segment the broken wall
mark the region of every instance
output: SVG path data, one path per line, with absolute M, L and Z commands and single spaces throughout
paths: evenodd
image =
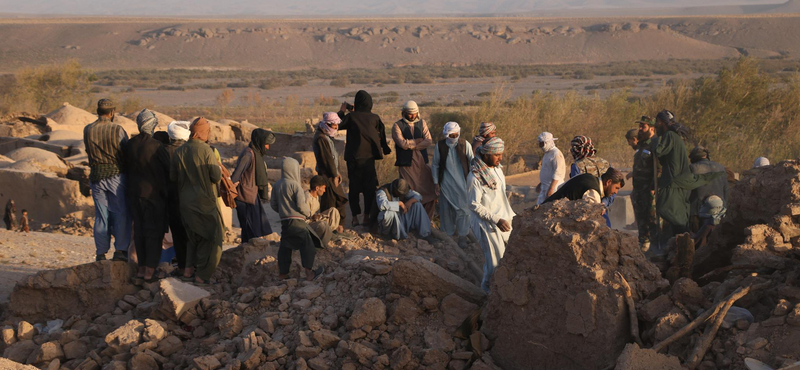
M 14 199 L 19 209 L 27 209 L 33 225 L 44 223 L 57 224 L 63 215 L 82 210 L 85 214 L 93 215 L 94 209 L 92 198 L 81 195 L 79 182 L 64 178 L 60 178 L 53 174 L 47 173 L 14 170 L 10 169 L 0 169 L 0 203 L 5 204 L 10 199 Z

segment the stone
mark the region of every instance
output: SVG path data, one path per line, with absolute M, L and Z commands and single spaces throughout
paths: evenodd
M 269 287 L 261 293 L 261 300 L 269 302 L 281 296 L 285 292 L 288 287 L 285 285 L 278 286 L 271 286 Z
M 424 331 L 424 341 L 427 348 L 431 349 L 435 349 L 447 352 L 452 352 L 455 348 L 455 344 L 451 336 L 443 329 L 435 330 L 437 329 L 429 328 Z
M 222 366 L 218 359 L 214 356 L 206 355 L 207 356 L 195 357 L 192 361 L 198 370 L 214 370 Z
M 25 321 L 19 321 L 17 328 L 17 337 L 20 341 L 27 340 L 32 340 L 35 335 L 35 329 L 32 325 Z
M 486 297 L 486 293 L 477 286 L 461 278 L 438 265 L 424 258 L 418 256 L 405 259 L 401 259 L 394 263 L 390 277 L 390 282 L 394 293 L 409 295 L 413 292 L 424 292 L 440 300 L 453 292 L 472 303 L 479 303 Z
M 413 354 L 411 350 L 406 346 L 401 346 L 392 353 L 390 360 L 391 365 L 392 369 L 402 369 L 411 364 L 413 360 Z
M 241 363 L 242 369 L 247 370 L 251 370 L 257 367 L 260 363 L 261 356 L 262 352 L 262 348 L 256 345 L 255 347 L 246 352 L 240 354 L 237 358 Z
M 109 347 L 117 349 L 121 352 L 126 351 L 131 347 L 135 346 L 141 341 L 142 333 L 144 329 L 144 324 L 137 320 L 130 320 L 124 325 L 109 333 L 105 338 L 105 342 Z
M 0 331 L 0 335 L 2 335 L 2 340 L 5 345 L 8 346 L 16 342 L 17 341 L 17 337 L 16 336 L 13 328 L 9 326 L 5 326 Z
M 220 334 L 229 339 L 239 335 L 243 329 L 243 325 L 241 317 L 233 313 L 229 313 L 224 316 L 217 324 L 220 331 Z
M 33 366 L 22 364 L 12 360 L 0 357 L 0 369 L 7 370 L 40 370 Z
M 773 311 L 773 315 L 776 316 L 782 316 L 786 315 L 791 311 L 792 307 L 791 303 L 788 301 L 784 299 L 780 299 L 776 307 Z
M 9 309 L 14 316 L 40 321 L 55 317 L 68 317 L 74 315 L 96 315 L 113 311 L 121 298 L 136 291 L 136 287 L 128 282 L 133 270 L 127 263 L 114 261 L 101 261 L 55 270 L 45 270 L 19 281 L 10 296 Z M 60 201 L 69 202 L 70 197 L 64 197 Z M 55 191 L 51 196 L 58 197 Z M 18 338 L 22 337 L 18 330 Z
M 356 342 L 347 342 L 347 346 L 346 353 L 354 360 L 364 365 L 371 364 L 371 359 L 377 356 L 378 354 L 375 350 L 363 344 Z
M 796 326 L 800 326 L 800 304 L 796 305 L 793 310 L 790 314 L 788 314 L 786 321 L 789 325 Z
M 309 285 L 296 290 L 295 293 L 298 298 L 303 299 L 312 300 L 318 297 L 324 293 L 324 289 L 318 285 Z
M 103 366 L 102 370 L 128 370 L 128 367 L 125 361 L 118 361 L 114 360 L 116 361 L 112 361 L 107 364 Z
M 312 359 L 307 361 L 308 366 L 312 369 L 315 370 L 327 370 L 331 369 L 327 361 L 323 358 L 319 357 L 316 357 Z
M 12 361 L 16 362 L 25 363 L 32 353 L 33 353 L 39 349 L 39 346 L 31 340 L 23 340 L 17 342 L 10 346 L 5 349 L 2 356 Z
M 639 313 L 643 320 L 650 322 L 654 322 L 658 318 L 665 314 L 672 309 L 673 305 L 672 301 L 668 295 L 662 295 L 652 300 L 643 305 Z
M 386 310 L 384 302 L 377 298 L 374 297 L 365 299 L 361 305 L 357 306 L 347 322 L 346 327 L 351 330 L 360 328 L 366 326 L 376 327 L 382 325 L 386 320 Z
M 422 301 L 422 306 L 428 311 L 436 311 L 438 310 L 439 302 L 436 298 L 432 297 L 424 297 Z
M 430 349 L 425 351 L 423 356 L 422 363 L 425 365 L 442 365 L 446 364 L 449 360 L 449 356 L 441 350 L 435 349 Z
M 672 356 L 660 354 L 651 349 L 642 349 L 636 344 L 632 343 L 626 345 L 623 351 L 617 359 L 615 370 L 633 370 L 648 369 L 671 370 L 683 370 L 679 358 Z
M 444 315 L 444 324 L 450 326 L 458 326 L 462 324 L 464 320 L 479 309 L 478 305 L 465 300 L 456 294 L 450 294 L 443 299 L 440 306 L 440 310 Z
M 320 354 L 322 348 L 313 346 L 309 347 L 301 345 L 295 349 L 295 356 L 301 358 L 306 359 L 310 359 L 315 357 Z
M 68 360 L 84 358 L 89 351 L 88 345 L 84 341 L 76 340 L 63 345 L 63 351 L 66 359 Z
M 787 317 L 785 316 L 774 316 L 770 318 L 761 322 L 761 326 L 766 327 L 770 327 L 781 326 L 785 324 Z
M 143 340 L 148 342 L 150 341 L 157 342 L 163 339 L 167 336 L 167 331 L 165 330 L 166 324 L 150 319 L 145 319 L 145 327 L 143 335 Z
M 758 337 L 746 343 L 746 347 L 755 350 L 757 350 L 765 347 L 768 343 L 767 339 L 760 337 Z
M 156 351 L 163 356 L 170 356 L 175 353 L 179 351 L 183 348 L 183 344 L 181 340 L 177 337 L 173 335 L 171 335 L 160 341 L 157 346 Z
M 154 358 L 144 353 L 137 353 L 131 357 L 128 363 L 129 370 L 159 370 L 158 364 Z
M 315 332 L 312 335 L 315 342 L 323 349 L 327 349 L 335 347 L 341 339 L 333 331 L 323 329 Z
M 395 301 L 391 308 L 389 321 L 396 325 L 406 324 L 414 322 L 421 313 L 421 311 L 412 299 L 405 297 L 401 297 Z
M 174 278 L 168 278 L 160 281 L 158 296 L 160 297 L 161 304 L 158 309 L 169 318 L 175 320 L 179 319 L 186 311 L 196 306 L 202 299 L 210 296 L 209 292 L 201 288 L 180 281 Z
M 27 363 L 32 364 L 39 364 L 51 361 L 58 358 L 64 358 L 64 353 L 62 348 L 60 344 L 56 341 L 49 342 L 42 343 L 35 351 L 34 350 L 28 358 Z

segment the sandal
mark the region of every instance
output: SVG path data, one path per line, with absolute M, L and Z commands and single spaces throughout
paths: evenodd
M 180 280 L 184 282 L 193 282 L 195 280 L 195 276 L 193 275 L 189 277 L 183 276 L 180 277 Z
M 194 285 L 198 287 L 207 287 L 211 285 L 210 281 L 204 281 L 202 280 L 198 282 L 196 278 L 193 282 Z
M 313 281 L 317 279 L 324 271 L 324 267 L 318 267 L 317 269 L 312 272 L 314 272 L 314 276 L 311 281 Z

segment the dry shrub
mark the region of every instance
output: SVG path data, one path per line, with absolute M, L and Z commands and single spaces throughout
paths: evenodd
M 87 107 L 90 102 L 90 87 L 92 75 L 81 67 L 79 63 L 73 60 L 63 64 L 45 65 L 33 68 L 25 68 L 19 71 L 11 81 L 12 87 L 5 89 L 0 97 L 0 110 L 4 113 L 16 111 L 47 112 L 59 107 L 65 102 L 69 102 L 78 107 Z

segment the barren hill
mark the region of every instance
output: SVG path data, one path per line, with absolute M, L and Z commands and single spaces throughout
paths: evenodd
M 800 25 L 800 15 L 775 16 L 635 18 L 487 18 L 320 20 L 217 20 L 113 18 L 37 19 L 8 19 L 0 21 L 0 64 L 5 72 L 15 71 L 18 67 L 76 59 L 89 68 L 106 69 L 195 67 L 202 68 L 240 68 L 264 70 L 277 69 L 362 67 L 367 68 L 416 64 L 436 64 L 453 65 L 479 63 L 510 64 L 604 63 L 616 61 L 682 59 L 714 59 L 738 56 L 744 54 L 762 57 L 782 56 L 794 58 L 800 55 L 800 36 L 796 31 Z

